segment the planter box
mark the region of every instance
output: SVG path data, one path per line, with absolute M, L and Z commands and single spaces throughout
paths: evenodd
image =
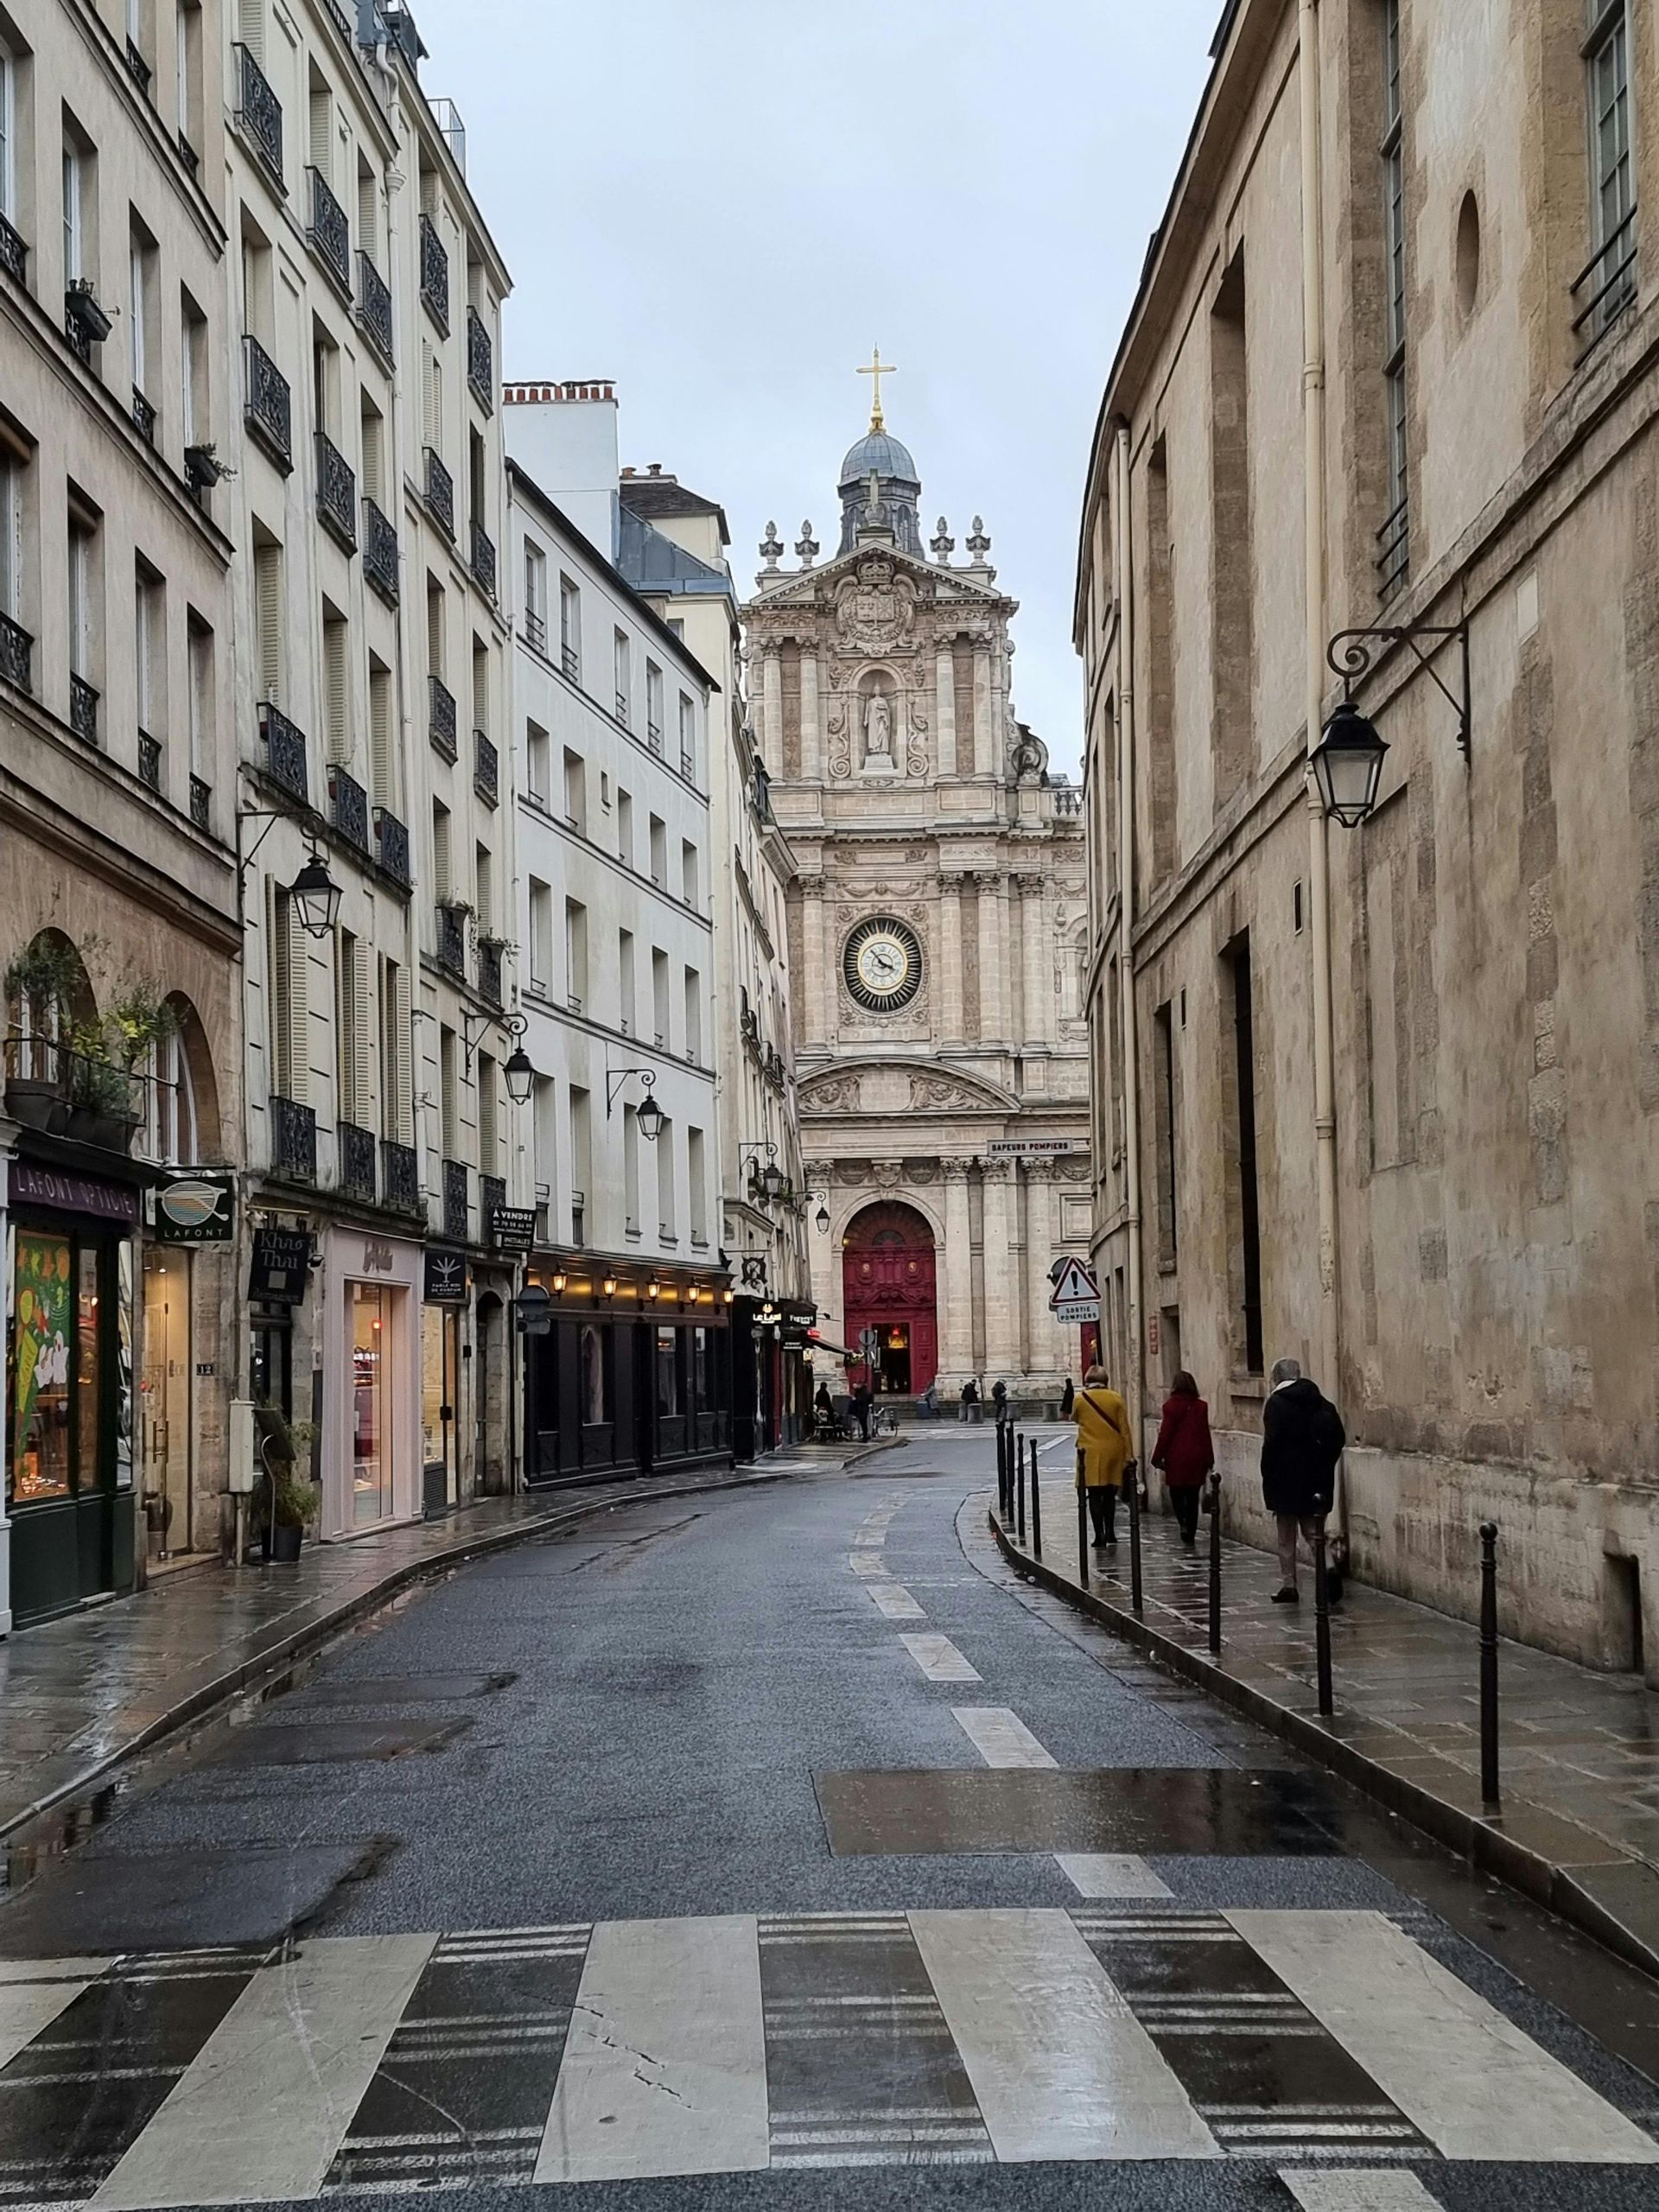
M 88 1107 L 73 1106 L 69 1109 L 67 1134 L 73 1140 L 121 1153 L 129 1152 L 138 1124 L 137 1116 Z
M 52 1135 L 62 1135 L 69 1126 L 70 1110 L 60 1084 L 55 1078 L 13 1077 L 7 1082 L 4 1091 L 4 1108 L 10 1118 L 25 1126 Z
M 294 1564 L 300 1560 L 304 1532 L 300 1527 L 278 1524 L 272 1528 L 270 1534 L 270 1556 L 272 1563 Z

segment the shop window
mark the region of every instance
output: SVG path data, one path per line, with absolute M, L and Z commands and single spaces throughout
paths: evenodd
M 658 1328 L 656 1332 L 656 1363 L 658 1412 L 660 1418 L 677 1417 L 681 1410 L 681 1395 L 678 1353 L 678 1330 L 670 1326 Z
M 292 1371 L 292 1320 L 287 1316 L 255 1314 L 251 1325 L 250 1385 L 254 1404 L 276 1409 L 287 1420 L 293 1414 Z
M 582 1422 L 588 1427 L 606 1423 L 610 1419 L 608 1398 L 605 1337 L 598 1326 L 588 1324 L 580 1331 L 579 1354 Z
M 712 1379 L 710 1332 L 705 1327 L 698 1326 L 691 1332 L 692 1366 L 692 1397 L 695 1409 L 702 1414 L 714 1411 Z
M 74 1332 L 72 1244 L 68 1237 L 20 1230 L 16 1238 L 12 1370 L 10 1395 L 12 1412 L 11 1501 L 17 1505 L 71 1495 L 71 1367 Z
M 391 1512 L 391 1459 L 386 1427 L 387 1402 L 385 1335 L 389 1297 L 379 1287 L 363 1283 L 352 1284 L 353 1400 L 353 1522 L 359 1527 L 386 1519 Z

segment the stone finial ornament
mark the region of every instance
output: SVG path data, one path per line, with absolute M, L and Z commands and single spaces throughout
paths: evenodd
M 939 564 L 948 566 L 956 544 L 955 539 L 949 535 L 946 518 L 942 514 L 938 519 L 937 533 L 930 542 L 932 553 Z
M 819 543 L 812 537 L 812 527 L 810 520 L 804 520 L 801 526 L 801 536 L 794 549 L 803 569 L 810 569 L 820 550 Z
M 769 572 L 776 572 L 785 548 L 778 535 L 775 521 L 769 520 L 766 527 L 766 535 L 758 548 Z
M 990 539 L 985 530 L 982 517 L 976 515 L 973 519 L 972 531 L 966 540 L 967 550 L 976 563 L 982 564 L 990 550 Z

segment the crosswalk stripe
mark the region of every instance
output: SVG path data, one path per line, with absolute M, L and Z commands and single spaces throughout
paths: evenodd
M 873 1601 L 887 1618 L 896 1620 L 919 1620 L 926 1618 L 924 1610 L 909 1591 L 901 1585 L 887 1582 L 875 1582 L 864 1585 Z
M 769 2164 L 768 2107 L 757 1921 L 751 1915 L 602 1923 L 594 1929 L 534 2174 L 538 2183 L 650 2178 L 761 2169 Z
M 957 1913 L 916 1910 L 910 1916 L 916 1941 L 966 2069 L 998 2159 L 1006 2162 L 1074 2158 L 1218 2158 L 1220 2146 L 1066 1914 L 1039 1910 Z
M 928 1681 L 936 1683 L 977 1683 L 984 1679 L 949 1638 L 941 1634 L 904 1634 L 899 1639 Z
M 283 2201 L 314 2197 L 435 1944 L 435 1936 L 341 1938 L 302 1946 L 294 1956 L 257 1972 L 148 2126 L 92 2200 L 92 2212 L 140 2212 L 140 2209 Z
M 988 1766 L 999 1769 L 1055 1768 L 1057 1763 L 1010 1707 L 953 1707 L 953 1715 L 976 1748 Z
M 849 1562 L 851 1571 L 863 1580 L 882 1580 L 890 1573 L 885 1560 L 877 1553 L 867 1549 L 850 1553 Z
M 1282 2170 L 1278 2177 L 1304 2212 L 1439 2212 L 1438 2202 L 1414 2172 L 1397 2168 L 1379 2171 Z
M 1658 2145 L 1382 1916 L 1370 1911 L 1300 1912 L 1252 1910 L 1229 1911 L 1227 1917 L 1265 1961 L 1445 2156 L 1464 2159 L 1659 2164 Z
M 1131 1854 L 1056 1853 L 1057 1862 L 1083 1897 L 1092 1899 L 1122 1897 L 1147 1898 L 1170 1898 L 1174 1894 L 1141 1857 Z
M 61 1959 L 46 1961 L 0 1961 L 0 2069 L 3 2069 L 96 1980 L 117 1962 L 109 1959 Z

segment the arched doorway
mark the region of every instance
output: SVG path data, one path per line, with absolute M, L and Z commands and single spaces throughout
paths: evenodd
M 876 1332 L 876 1351 L 869 1379 L 877 1395 L 914 1396 L 927 1389 L 938 1372 L 937 1270 L 934 1236 L 925 1219 L 912 1206 L 887 1201 L 867 1208 L 853 1220 L 843 1243 L 844 1313 L 848 1344 L 858 1349 L 865 1329 Z

